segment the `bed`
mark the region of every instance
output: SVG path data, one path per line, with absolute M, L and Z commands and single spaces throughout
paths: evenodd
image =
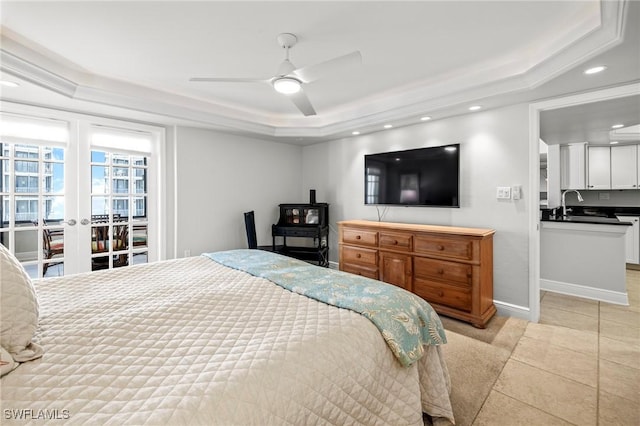
M 143 425 L 292 425 L 315 424 L 423 425 L 422 412 L 453 421 L 448 374 L 440 345 L 424 345 L 422 355 L 408 366 L 402 364 L 376 326 L 366 315 L 330 305 L 281 287 L 270 280 L 218 262 L 207 256 L 198 256 L 34 282 L 40 319 L 33 335 L 31 351 L 44 350 L 30 361 L 24 362 L 1 379 L 3 424 L 41 424 L 47 419 L 66 424 Z M 285 257 L 264 252 L 280 262 Z M 307 264 L 312 269 L 342 274 Z M 258 251 L 236 251 L 245 255 Z

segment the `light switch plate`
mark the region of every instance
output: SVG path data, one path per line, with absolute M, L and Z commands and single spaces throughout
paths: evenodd
M 517 200 L 521 199 L 522 195 L 522 186 L 520 185 L 514 185 L 512 188 L 512 196 L 513 200 Z
M 497 199 L 510 199 L 511 197 L 511 187 L 497 187 Z

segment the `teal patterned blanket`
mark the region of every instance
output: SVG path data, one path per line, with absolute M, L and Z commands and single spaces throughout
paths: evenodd
M 440 345 L 446 343 L 445 331 L 437 314 L 427 302 L 412 293 L 393 285 L 343 272 L 315 266 L 302 261 L 265 251 L 241 249 L 203 254 L 218 263 L 268 280 L 288 290 L 331 305 L 351 310 L 361 314 L 375 324 L 393 353 L 403 366 L 410 366 L 424 354 L 424 345 Z

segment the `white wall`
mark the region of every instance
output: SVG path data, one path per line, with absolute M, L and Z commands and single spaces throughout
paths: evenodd
M 494 110 L 476 112 L 472 114 L 313 145 L 303 149 L 303 192 L 315 187 L 318 200 L 330 203 L 330 217 L 333 229 L 330 237 L 330 256 L 332 261 L 338 261 L 336 221 L 351 219 L 378 220 L 377 207 L 364 205 L 364 154 L 455 143 L 461 143 L 460 199 L 462 208 L 390 207 L 383 219 L 387 221 L 475 227 L 495 229 L 494 246 L 494 300 L 523 307 L 529 307 L 528 293 L 528 230 L 529 152 L 529 135 L 528 106 L 523 104 Z M 496 186 L 512 186 L 517 184 L 522 185 L 523 191 L 522 198 L 517 201 L 496 199 Z
M 169 216 L 175 220 L 169 224 L 173 236 L 168 238 L 175 245 L 167 251 L 168 257 L 183 257 L 186 249 L 193 255 L 219 250 L 247 247 L 243 211 L 255 210 L 258 244 L 271 244 L 271 226 L 279 217 L 278 203 L 300 201 L 302 164 L 301 159 L 302 147 L 231 135 L 215 131 L 185 127 L 176 127 L 174 140 L 168 150 L 169 173 L 175 175 L 175 180 L 167 188 L 173 191 L 168 196 L 168 209 L 173 211 Z

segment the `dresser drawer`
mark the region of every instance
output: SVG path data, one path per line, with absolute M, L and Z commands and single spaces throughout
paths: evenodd
M 383 248 L 406 251 L 411 251 L 412 245 L 412 235 L 408 234 L 398 234 L 394 233 L 380 232 L 379 235 L 379 247 Z
M 377 247 L 378 243 L 378 233 L 375 231 L 371 231 L 359 229 L 349 228 L 344 228 L 342 236 L 344 243 L 350 243 L 359 245 L 363 245 Z
M 439 257 L 447 257 L 452 259 L 469 260 L 473 260 L 473 241 L 468 239 L 451 238 L 416 235 L 414 240 L 415 252 L 430 255 L 435 255 Z
M 368 249 L 364 248 L 342 245 L 340 248 L 341 252 L 341 256 L 340 260 L 346 264 L 357 264 L 361 265 L 377 267 L 377 250 Z
M 357 265 L 351 264 L 344 264 L 340 263 L 340 270 L 346 272 L 377 280 L 379 279 L 379 273 L 377 268 L 369 268 Z
M 471 297 L 471 288 L 440 283 L 426 279 L 416 277 L 414 280 L 414 293 L 420 296 L 429 302 L 457 309 L 471 313 L 472 306 Z
M 428 278 L 446 282 L 451 282 L 471 286 L 473 275 L 473 268 L 471 265 L 431 259 L 416 257 L 414 259 L 414 274 L 418 277 Z

